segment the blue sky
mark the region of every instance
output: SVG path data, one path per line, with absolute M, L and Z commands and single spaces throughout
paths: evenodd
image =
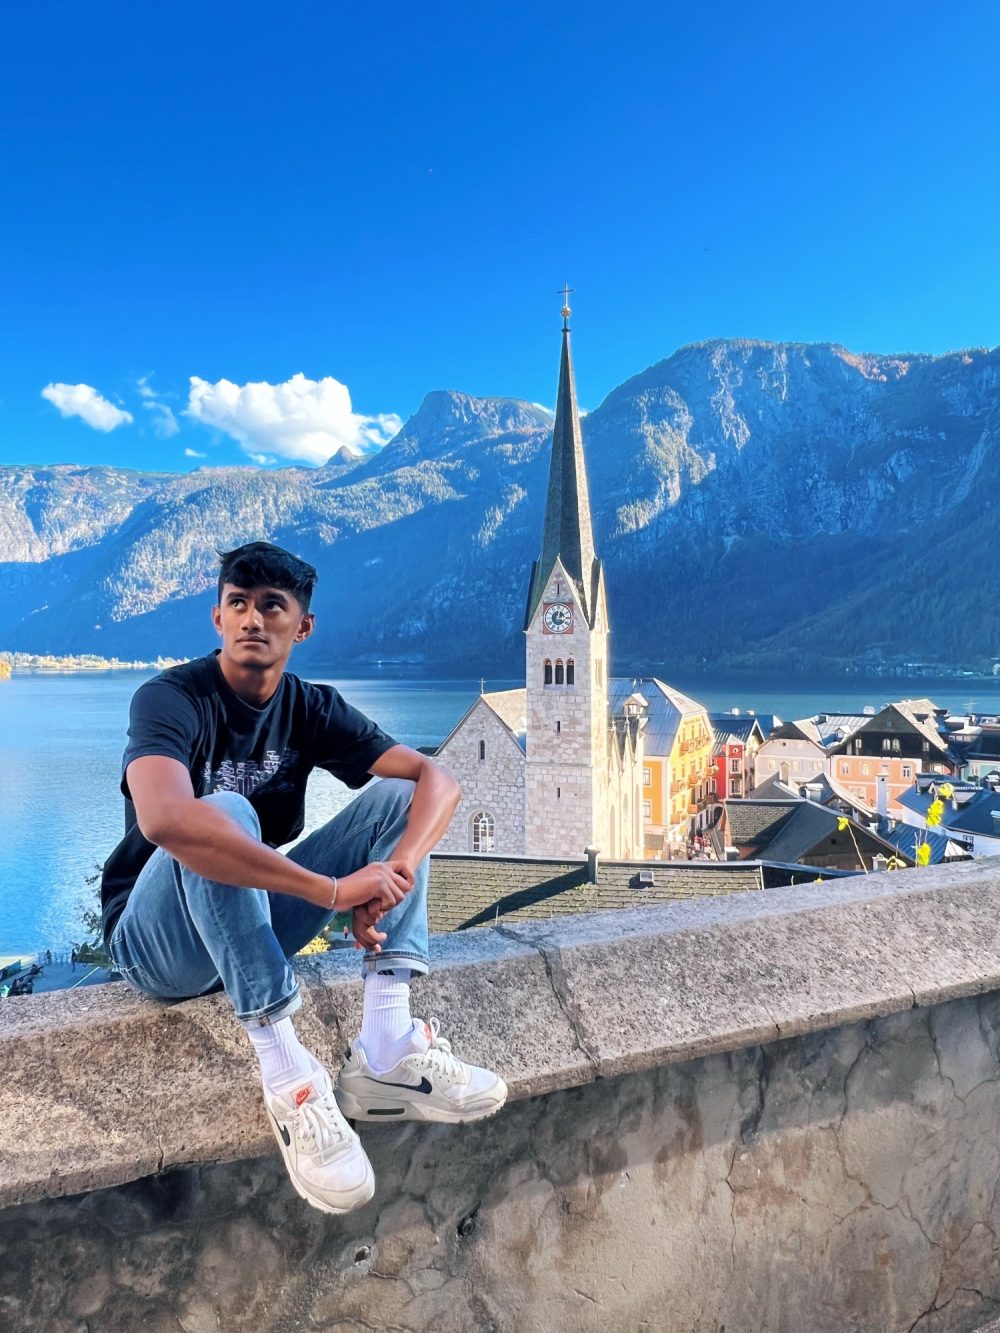
M 170 470 L 259 459 L 317 461 L 335 440 L 356 446 L 380 442 L 436 387 L 553 401 L 557 366 L 559 285 L 572 283 L 580 401 L 592 407 L 621 380 L 695 339 L 719 336 L 841 342 L 858 351 L 935 351 L 1000 342 L 1000 187 L 996 135 L 1000 10 L 985 3 L 859 5 L 456 4 L 337 5 L 42 3 L 9 20 L 0 49 L 0 463 L 107 463 Z

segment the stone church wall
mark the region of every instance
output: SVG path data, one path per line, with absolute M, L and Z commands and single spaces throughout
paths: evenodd
M 463 794 L 457 811 L 437 850 L 466 853 L 473 850 L 471 836 L 472 817 L 480 810 L 491 814 L 494 821 L 494 854 L 515 855 L 524 853 L 524 754 L 505 726 L 489 706 L 480 700 L 437 755 L 437 760 L 461 785 Z M 485 757 L 480 759 L 480 743 L 485 741 Z

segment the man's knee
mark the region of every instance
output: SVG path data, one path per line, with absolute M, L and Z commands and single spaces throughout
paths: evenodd
M 381 801 L 388 807 L 406 809 L 412 802 L 416 784 L 410 780 L 399 778 L 387 778 L 379 781 L 372 789 L 372 796 Z
M 219 791 L 206 796 L 201 799 L 218 806 L 256 838 L 260 839 L 261 833 L 259 818 L 256 811 L 249 800 L 241 794 L 233 791 Z

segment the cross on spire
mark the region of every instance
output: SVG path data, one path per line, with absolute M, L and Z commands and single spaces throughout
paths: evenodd
M 564 284 L 563 288 L 557 293 L 563 296 L 564 304 L 561 312 L 563 320 L 563 329 L 568 331 L 568 320 L 572 312 L 569 303 L 569 296 L 575 289 L 568 288 L 568 284 Z

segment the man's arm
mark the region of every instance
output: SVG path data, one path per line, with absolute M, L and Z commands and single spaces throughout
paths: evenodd
M 397 744 L 384 753 L 372 766 L 371 772 L 380 778 L 404 778 L 415 782 L 415 788 L 405 831 L 392 856 L 393 861 L 402 861 L 413 871 L 418 863 L 435 847 L 448 828 L 459 802 L 461 790 L 457 781 L 430 758 L 402 744 Z
M 436 845 L 448 827 L 460 799 L 461 791 L 455 779 L 426 756 L 406 746 L 398 744 L 389 749 L 372 765 L 371 772 L 379 777 L 409 779 L 416 784 L 405 831 L 388 864 L 397 873 L 404 875 L 412 888 L 415 867 Z M 379 952 L 387 936 L 376 928 L 387 907 L 370 902 L 356 907 L 353 914 L 353 931 L 357 947 Z
M 163 756 L 138 757 L 128 765 L 126 777 L 141 834 L 198 875 L 235 887 L 251 887 L 290 894 L 320 906 L 332 906 L 332 879 L 305 869 L 251 836 L 218 806 L 196 799 L 188 771 L 179 761 Z M 377 898 L 386 911 L 404 898 L 413 882 L 384 863 L 375 863 L 339 880 L 335 907 L 345 910 Z

